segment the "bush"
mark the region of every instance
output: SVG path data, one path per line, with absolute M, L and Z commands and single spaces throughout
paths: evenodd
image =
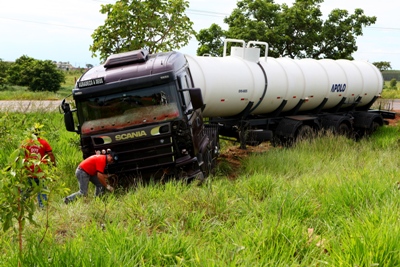
M 397 80 L 394 78 L 390 80 L 390 87 L 393 88 L 397 88 Z
M 61 83 L 65 82 L 65 75 L 62 71 L 58 70 L 56 66 L 52 61 L 48 60 L 43 61 L 34 59 L 24 55 L 16 60 L 16 62 L 7 70 L 8 76 L 8 81 L 12 84 L 22 86 L 27 86 L 28 90 L 36 92 L 39 91 L 47 91 L 54 92 L 58 91 L 61 87 Z
M 12 63 L 10 62 L 5 62 L 0 59 L 0 90 L 4 90 L 4 88 L 6 88 L 7 83 L 6 74 L 7 70 L 11 67 Z

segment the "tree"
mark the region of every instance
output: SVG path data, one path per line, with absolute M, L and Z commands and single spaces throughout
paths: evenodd
M 46 192 L 48 195 L 48 203 L 53 200 L 53 196 L 66 193 L 68 190 L 63 182 L 58 180 L 59 175 L 53 165 L 50 163 L 45 164 L 43 160 L 35 154 L 31 154 L 26 158 L 27 152 L 23 145 L 12 152 L 8 159 L 8 166 L 0 170 L 0 219 L 1 231 L 7 232 L 11 227 L 17 235 L 19 250 L 21 256 L 23 251 L 23 234 L 27 220 L 34 225 L 39 226 L 34 216 L 35 208 L 35 201 L 36 197 L 39 192 Z M 31 139 L 38 143 L 37 138 L 29 128 L 26 134 L 25 145 L 27 140 Z M 34 175 L 41 179 L 40 185 L 30 181 L 29 175 Z M 49 223 L 47 222 L 45 225 L 47 231 Z M 45 205 L 47 213 L 48 211 L 48 205 Z M 31 172 L 33 165 L 34 173 Z M 41 171 L 37 172 L 40 166 Z
M 391 64 L 390 62 L 385 61 L 382 61 L 378 62 L 373 62 L 372 64 L 376 66 L 374 67 L 377 67 L 381 72 L 387 70 L 392 69 Z
M 320 9 L 320 4 L 324 0 L 296 0 L 294 4 L 290 7 L 286 4 L 275 4 L 273 0 L 242 0 L 237 2 L 237 7 L 233 10 L 232 14 L 224 19 L 224 22 L 228 24 L 229 28 L 226 33 L 229 38 L 242 39 L 246 41 L 254 40 L 267 42 L 269 45 L 269 50 L 268 54 L 274 57 L 307 58 L 329 58 L 336 59 L 343 58 L 352 59 L 352 53 L 357 50 L 356 41 L 356 37 L 362 35 L 362 28 L 375 23 L 377 17 L 369 17 L 364 14 L 362 9 L 356 9 L 352 15 L 346 10 L 335 9 L 330 13 L 325 21 L 322 18 L 322 13 Z
M 24 55 L 17 59 L 16 59 L 15 63 L 11 66 L 11 68 L 7 70 L 7 74 L 8 80 L 10 84 L 22 86 L 27 86 L 29 85 L 30 75 L 28 75 L 28 73 L 31 67 L 30 67 L 34 59 L 25 55 Z
M 216 24 L 212 24 L 210 28 L 201 30 L 199 32 L 196 36 L 197 40 L 199 40 L 199 46 L 197 50 L 197 55 L 203 55 L 208 54 L 214 56 L 219 56 L 223 54 L 223 40 L 226 36 L 225 32 L 220 26 Z
M 102 5 L 100 12 L 107 15 L 104 25 L 98 27 L 92 35 L 93 43 L 89 48 L 94 58 L 98 52 L 102 61 L 112 54 L 145 48 L 151 53 L 170 50 L 177 49 L 188 44 L 191 35 L 196 33 L 192 28 L 193 23 L 190 20 L 184 13 L 189 4 L 187 0 L 150 0 L 146 1 L 136 0 L 119 0 L 114 4 L 110 4 Z
M 397 87 L 397 80 L 394 78 L 390 80 L 390 87 L 394 89 L 398 88 Z
M 65 82 L 65 75 L 62 71 L 58 70 L 55 64 L 50 60 L 37 60 L 33 58 L 23 55 L 15 61 L 15 63 L 9 68 L 7 72 L 8 76 L 8 81 L 12 84 L 22 86 L 27 86 L 29 91 L 47 91 L 54 92 L 58 91 L 61 87 L 61 83 Z
M 0 60 L 0 88 L 2 88 L 6 86 L 7 82 L 7 74 L 6 76 L 7 71 L 11 66 L 14 63 L 8 62 L 6 62 L 1 59 Z

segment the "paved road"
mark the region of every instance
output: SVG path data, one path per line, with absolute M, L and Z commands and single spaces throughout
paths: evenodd
M 375 108 L 379 108 L 379 106 L 380 106 L 382 110 L 396 111 L 400 112 L 400 99 L 378 99 L 375 103 L 373 107 Z
M 18 111 L 21 112 L 44 111 L 58 111 L 59 105 L 61 104 L 61 100 L 46 100 L 42 101 L 32 100 L 25 100 L 21 101 L 15 100 L 10 101 L 0 101 L 0 111 L 9 111 L 14 112 Z M 400 99 L 389 100 L 387 99 L 378 99 L 374 105 L 374 108 L 379 108 L 379 104 L 383 110 L 396 111 L 400 111 Z
M 16 100 L 12 100 L 10 101 L 0 101 L 0 111 L 21 112 L 45 111 L 58 111 L 58 108 L 61 103 L 61 100 L 54 100 L 56 101 L 50 100 L 39 101 L 35 100 L 24 100 L 20 101 Z

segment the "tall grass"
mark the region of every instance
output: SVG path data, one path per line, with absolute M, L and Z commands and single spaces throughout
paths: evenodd
M 243 159 L 238 179 L 230 180 L 223 176 L 213 176 L 202 187 L 195 184 L 185 185 L 178 182 L 141 186 L 127 190 L 119 190 L 100 199 L 96 199 L 91 195 L 69 205 L 64 204 L 60 195 L 58 201 L 51 203 L 49 214 L 49 229 L 43 242 L 38 244 L 44 233 L 43 227 L 47 214 L 37 211 L 36 218 L 40 226 L 27 225 L 27 247 L 21 261 L 24 266 L 400 266 L 399 248 L 400 228 L 398 224 L 400 211 L 398 182 L 400 153 L 399 146 L 399 127 L 383 127 L 371 137 L 357 142 L 340 137 L 324 136 L 310 142 L 300 143 L 292 148 L 272 148 L 266 152 L 255 154 Z M 17 144 L 19 133 L 33 121 L 39 121 L 49 128 L 47 136 L 55 151 L 60 173 L 73 191 L 78 190 L 74 171 L 81 158 L 76 140 L 78 136 L 63 130 L 61 114 L 35 114 L 31 115 L 21 114 L 9 114 L 7 121 L 2 121 L 2 129 L 13 143 L 6 147 L 7 151 Z M 0 235 L 0 261 L 3 266 L 18 266 L 18 250 L 12 231 Z M 6 155 L 1 154 L 2 165 Z

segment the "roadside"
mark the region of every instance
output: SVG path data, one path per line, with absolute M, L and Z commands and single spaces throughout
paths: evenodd
M 0 111 L 3 112 L 23 112 L 21 113 L 40 111 L 57 111 L 60 104 L 61 104 L 61 100 L 1 100 L 0 103 Z
M 47 111 L 56 111 L 61 103 L 62 100 L 0 100 L 0 111 L 5 112 L 3 111 L 18 112 L 31 112 L 44 110 Z M 377 109 L 380 108 L 384 110 L 393 111 L 400 113 L 400 99 L 378 99 L 375 103 L 373 107 Z

